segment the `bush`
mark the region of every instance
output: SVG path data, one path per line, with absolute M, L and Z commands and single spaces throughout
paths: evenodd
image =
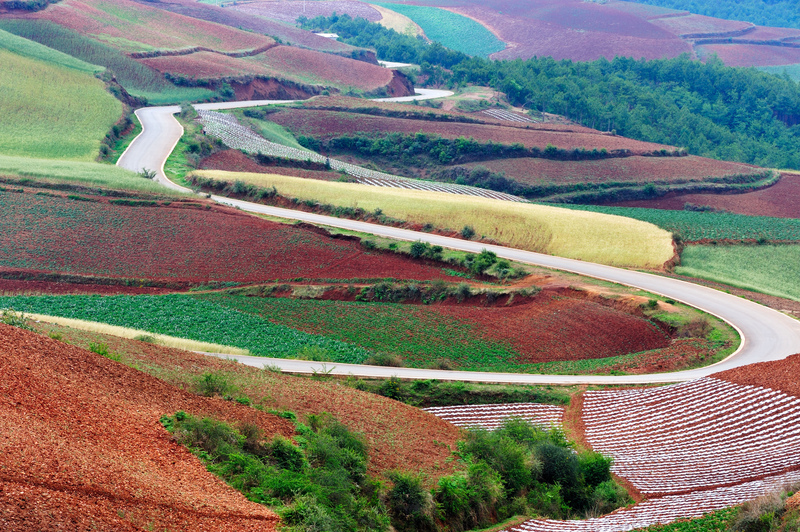
M 465 260 L 465 265 L 473 274 L 480 275 L 484 273 L 493 265 L 497 262 L 497 255 L 493 252 L 483 249 L 480 254 L 467 256 Z
M 196 378 L 195 383 L 196 390 L 198 394 L 208 397 L 212 397 L 218 395 L 223 396 L 228 395 L 234 390 L 234 386 L 230 384 L 226 375 L 219 372 L 207 372 Z
M 4 323 L 4 324 L 27 330 L 33 330 L 33 328 L 28 325 L 27 320 L 24 313 L 18 313 L 11 309 L 4 309 L 0 315 L 0 322 Z
M 89 351 L 93 352 L 111 360 L 117 361 L 121 361 L 121 355 L 110 352 L 107 344 L 103 343 L 93 343 L 93 342 L 89 344 Z
M 392 518 L 392 523 L 397 531 L 426 531 L 435 529 L 432 515 L 434 506 L 432 496 L 423 486 L 421 477 L 408 473 L 395 471 L 389 474 L 389 478 L 393 484 L 387 496 L 387 502 Z
M 472 239 L 475 235 L 476 234 L 475 230 L 472 226 L 468 225 L 465 225 L 462 229 L 460 233 L 461 237 L 468 240 Z

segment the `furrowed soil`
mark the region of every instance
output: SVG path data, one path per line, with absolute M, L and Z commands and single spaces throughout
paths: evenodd
M 633 140 L 608 134 L 578 126 L 574 127 L 545 125 L 532 125 L 528 128 L 479 124 L 452 123 L 373 116 L 351 113 L 297 109 L 289 109 L 270 114 L 269 120 L 284 126 L 295 134 L 327 138 L 349 135 L 360 132 L 379 135 L 394 132 L 412 135 L 421 132 L 452 139 L 460 137 L 473 138 L 478 141 L 508 144 L 520 143 L 529 148 L 534 147 L 544 148 L 549 144 L 568 150 L 579 148 L 589 149 L 630 150 L 631 155 L 649 153 L 657 150 L 674 148 L 663 145 Z
M 617 158 L 589 161 L 558 161 L 529 158 L 512 158 L 467 164 L 468 167 L 483 166 L 494 172 L 503 173 L 508 177 L 522 183 L 537 185 L 547 183 L 593 183 L 616 182 L 642 183 L 663 181 L 668 182 L 682 180 L 702 181 L 706 179 L 741 174 L 750 175 L 760 170 L 756 167 L 745 164 L 713 160 L 696 156 L 674 157 L 634 157 Z
M 344 386 L 335 380 L 316 380 L 266 371 L 217 358 L 142 342 L 44 324 L 38 324 L 37 328 L 47 333 L 56 332 L 62 334 L 64 339 L 78 346 L 88 346 L 91 341 L 107 343 L 110 351 L 121 354 L 123 363 L 138 367 L 143 371 L 179 388 L 190 387 L 193 379 L 205 373 L 214 372 L 226 375 L 230 383 L 237 386 L 236 394 L 250 397 L 261 408 L 295 412 L 302 421 L 307 414 L 330 413 L 350 429 L 364 434 L 369 446 L 369 472 L 376 476 L 395 469 L 424 473 L 432 480 L 451 471 L 453 467 L 446 461 L 461 432 L 456 427 L 414 407 L 380 396 Z
M 800 381 L 797 377 L 800 373 L 800 354 L 796 354 L 783 360 L 758 363 L 715 374 L 713 377 L 737 384 L 764 387 L 782 391 L 787 394 L 800 397 Z
M 690 194 L 668 195 L 661 198 L 650 200 L 639 200 L 611 203 L 607 205 L 626 207 L 640 207 L 673 210 L 683 210 L 687 203 L 740 214 L 756 216 L 766 216 L 784 218 L 800 218 L 800 174 L 786 174 L 774 185 L 765 189 L 739 194 Z
M 267 508 L 251 502 L 211 474 L 189 451 L 176 443 L 158 421 L 161 416 L 183 410 L 198 416 L 210 416 L 233 423 L 245 421 L 257 424 L 266 434 L 292 436 L 295 427 L 286 420 L 231 402 L 197 396 L 94 353 L 0 323 L 0 366 L 3 376 L 0 389 L 0 528 L 7 531 L 50 530 L 92 530 L 99 527 L 116 530 L 139 530 L 149 527 L 161 530 L 275 530 L 279 518 Z
M 261 165 L 240 151 L 229 149 L 214 154 L 203 159 L 200 165 L 200 169 L 231 171 L 236 172 L 277 174 L 328 181 L 336 181 L 342 178 L 342 173 L 314 170 L 308 170 L 277 166 L 267 166 Z
M 99 197 L 86 201 L 34 194 L 30 190 L 24 193 L 0 193 L 0 250 L 0 269 L 7 271 L 50 272 L 127 279 L 138 279 L 201 283 L 210 281 L 261 282 L 279 279 L 371 279 L 388 278 L 422 280 L 445 279 L 451 278 L 439 268 L 389 253 L 364 250 L 356 241 L 331 237 L 309 229 L 271 222 L 230 209 L 209 204 L 174 202 L 166 206 L 134 206 L 114 205 Z

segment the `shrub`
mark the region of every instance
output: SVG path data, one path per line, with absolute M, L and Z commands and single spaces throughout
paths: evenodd
M 196 390 L 198 394 L 208 397 L 212 397 L 216 395 L 224 396 L 229 394 L 234 390 L 234 386 L 228 382 L 228 378 L 225 374 L 218 372 L 207 372 L 196 378 L 195 383 Z
M 473 227 L 469 225 L 465 225 L 462 229 L 460 233 L 460 234 L 463 238 L 468 240 L 473 238 L 474 237 L 476 233 L 474 228 Z
M 368 365 L 391 367 L 403 367 L 404 365 L 403 359 L 400 355 L 385 353 L 376 353 L 363 362 Z
M 395 471 L 389 474 L 389 478 L 393 484 L 387 496 L 387 501 L 393 524 L 397 531 L 426 531 L 435 529 L 432 516 L 434 506 L 432 496 L 423 486 L 421 477 L 408 473 Z
M 93 342 L 89 344 L 89 351 L 93 352 L 111 360 L 117 361 L 121 361 L 121 355 L 110 352 L 107 344 L 103 343 L 93 343 Z
M 27 330 L 33 330 L 33 328 L 28 325 L 27 320 L 24 313 L 18 313 L 11 309 L 4 309 L 0 315 L 0 322 L 4 323 L 4 324 Z
M 497 255 L 493 252 L 483 249 L 480 254 L 467 256 L 465 260 L 465 266 L 473 273 L 479 275 L 484 273 L 493 265 L 497 262 Z

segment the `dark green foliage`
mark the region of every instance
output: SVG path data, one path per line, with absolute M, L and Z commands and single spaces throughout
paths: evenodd
M 416 241 L 411 244 L 409 252 L 412 258 L 425 258 L 435 260 L 440 260 L 443 252 L 443 246 L 433 245 L 426 242 Z
M 61 0 L 6 0 L 4 1 L 0 1 L 0 6 L 13 11 L 13 10 L 33 12 L 39 11 L 44 9 L 50 5 L 58 2 Z
M 800 28 L 800 6 L 793 0 L 717 0 L 710 2 L 703 0 L 636 0 L 641 3 L 674 9 L 719 18 L 751 22 L 755 24 L 768 26 Z
M 460 232 L 460 234 L 463 238 L 468 240 L 473 238 L 476 234 L 474 228 L 470 225 L 465 225 Z
M 434 506 L 431 495 L 423 486 L 421 477 L 403 472 L 393 472 L 388 476 L 393 484 L 387 496 L 387 504 L 392 515 L 392 523 L 398 531 L 418 531 L 435 530 L 432 515 Z
M 493 252 L 484 249 L 478 255 L 470 255 L 466 257 L 464 265 L 473 273 L 477 275 L 483 274 L 498 261 L 497 255 Z
M 180 443 L 192 449 L 206 464 L 209 469 L 253 501 L 269 505 L 278 511 L 287 525 L 296 529 L 332 532 L 347 531 L 383 531 L 389 528 L 389 518 L 378 496 L 379 486 L 366 477 L 367 450 L 363 440 L 328 415 L 309 416 L 310 426 L 298 425 L 297 446 L 283 436 L 276 436 L 271 442 L 263 441 L 263 436 L 255 426 L 243 425 L 239 430 L 212 419 L 198 419 L 179 411 L 175 416 L 165 416 L 161 421 Z
M 235 388 L 230 384 L 227 377 L 224 373 L 214 372 L 207 372 L 198 377 L 195 382 L 196 391 L 201 395 L 208 397 L 229 395 Z

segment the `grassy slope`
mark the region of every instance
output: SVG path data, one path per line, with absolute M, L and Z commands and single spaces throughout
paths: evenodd
M 154 181 L 141 178 L 134 172 L 111 165 L 91 162 L 39 159 L 0 155 L 0 175 L 9 176 L 17 176 L 24 179 L 29 178 L 39 181 L 74 184 L 76 185 L 151 193 L 168 196 L 181 195 L 165 188 Z
M 50 159 L 61 159 L 91 161 L 97 156 L 101 140 L 122 114 L 122 104 L 105 90 L 104 84 L 90 75 L 49 62 L 45 62 L 18 55 L 6 50 L 0 50 L 0 92 L 3 96 L 0 100 L 0 155 L 23 156 Z
M 715 281 L 776 296 L 800 301 L 800 245 L 763 245 L 761 246 L 688 246 L 682 254 L 682 265 L 676 269 L 676 273 L 683 275 Z
M 0 49 L 4 49 L 21 56 L 46 62 L 60 65 L 64 67 L 92 74 L 104 71 L 104 67 L 92 64 L 57 50 L 42 45 L 38 43 L 0 29 Z M 3 26 L 10 21 L 3 21 Z
M 420 26 L 430 40 L 441 42 L 446 47 L 472 55 L 486 57 L 492 53 L 505 49 L 506 45 L 478 22 L 458 14 L 442 9 L 434 7 L 378 2 L 372 2 L 375 4 L 397 12 L 407 17 Z
M 466 225 L 472 225 L 476 232 L 503 244 L 544 253 L 613 265 L 658 268 L 673 256 L 670 234 L 651 225 L 619 217 L 599 216 L 593 213 L 581 213 L 545 206 L 497 201 L 480 198 L 440 193 L 373 187 L 355 184 L 321 182 L 267 174 L 246 174 L 204 170 L 198 174 L 225 181 L 239 180 L 265 187 L 276 186 L 281 195 L 349 207 L 357 206 L 371 212 L 379 208 L 388 216 L 420 224 L 431 223 L 435 226 L 459 231 Z

